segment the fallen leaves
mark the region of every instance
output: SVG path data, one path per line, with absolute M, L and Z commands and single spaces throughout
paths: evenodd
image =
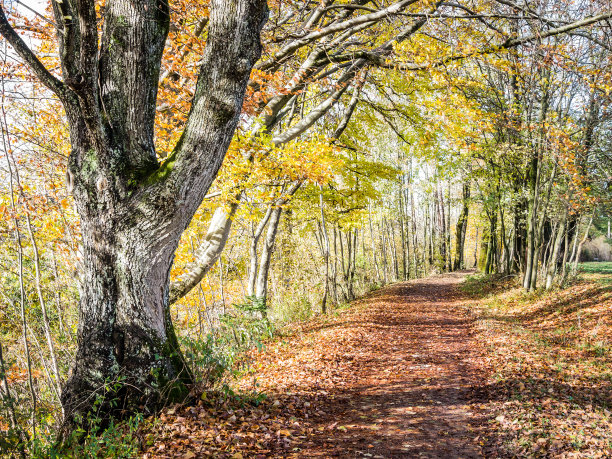
M 475 406 L 469 387 L 483 379 L 478 366 L 480 354 L 474 351 L 471 320 L 466 318 L 456 286 L 461 277 L 452 274 L 388 287 L 356 303 L 348 310 L 334 316 L 324 316 L 297 326 L 286 336 L 249 355 L 253 370 L 238 381 L 234 390 L 243 395 L 262 390 L 269 397 L 257 405 L 249 402 L 249 398 L 221 397 L 210 394 L 199 398 L 195 406 L 174 408 L 163 414 L 158 424 L 149 434 L 154 440 L 147 446 L 145 456 L 151 458 L 184 457 L 187 453 L 200 457 L 233 458 L 242 457 L 324 457 L 335 456 L 368 457 L 411 456 L 419 452 L 445 457 L 450 453 L 473 457 L 481 448 L 475 441 L 484 411 Z
M 526 296 L 517 291 L 497 290 L 493 297 L 472 304 L 471 313 L 466 313 L 466 303 L 442 277 L 403 287 L 398 285 L 380 291 L 337 317 L 324 317 L 298 326 L 290 335 L 251 355 L 256 365 L 236 386 L 245 395 L 256 385 L 270 397 L 257 405 L 246 399 L 208 395 L 190 407 L 176 407 L 163 414 L 149 436 L 145 457 L 219 458 L 324 457 L 351 454 L 360 457 L 414 456 L 419 454 L 506 457 L 611 457 L 612 433 L 611 353 L 594 344 L 612 338 L 610 290 L 594 283 L 583 283 L 548 296 Z
M 496 414 L 491 426 L 486 450 L 488 454 L 498 457 L 612 457 L 612 425 L 607 407 L 612 403 L 612 394 L 610 366 L 612 359 L 610 353 L 594 344 L 598 342 L 608 342 L 612 336 L 610 321 L 612 306 L 609 289 L 594 282 L 579 282 L 571 287 L 548 294 L 525 294 L 519 289 L 498 290 L 477 304 L 480 328 L 479 341 L 487 350 L 487 364 L 491 370 L 491 376 L 484 390 L 489 406 Z

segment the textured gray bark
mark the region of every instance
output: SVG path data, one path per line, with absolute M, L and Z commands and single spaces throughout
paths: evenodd
M 260 32 L 268 14 L 265 0 L 211 0 L 207 41 L 190 114 L 180 141 L 164 163 L 158 164 L 154 143 L 154 121 L 162 55 L 170 23 L 168 0 L 107 0 L 104 10 L 103 29 L 99 35 L 94 0 L 77 0 L 73 2 L 53 2 L 62 68 L 63 82 L 49 73 L 12 29 L 0 8 L 0 31 L 44 84 L 54 91 L 65 106 L 72 148 L 68 163 L 67 181 L 81 219 L 85 271 L 79 310 L 78 347 L 70 375 L 61 393 L 65 414 L 65 433 L 77 422 L 86 422 L 95 402 L 97 413 L 112 415 L 137 409 L 149 414 L 165 402 L 184 396 L 191 378 L 180 351 L 169 314 L 169 274 L 179 239 L 202 201 L 221 164 L 236 127 L 251 70 L 261 55 Z

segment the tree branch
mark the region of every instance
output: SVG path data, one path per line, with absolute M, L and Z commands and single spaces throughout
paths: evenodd
M 367 69 L 366 71 L 366 75 L 359 79 L 359 80 L 355 86 L 352 96 L 346 111 L 340 123 L 333 133 L 331 140 L 333 144 L 338 140 L 345 130 L 348 125 L 357 106 L 360 100 L 360 95 L 367 76 Z
M 322 28 L 322 29 L 311 32 L 287 45 L 280 50 L 269 60 L 260 63 L 255 67 L 261 70 L 265 70 L 287 57 L 300 48 L 314 41 L 334 33 L 341 32 L 345 30 L 361 24 L 371 22 L 373 23 L 390 15 L 397 13 L 418 0 L 402 0 L 387 7 L 374 13 L 366 14 Z
M 6 15 L 2 6 L 0 6 L 0 33 L 32 71 L 37 78 L 47 87 L 57 95 L 62 101 L 66 101 L 66 95 L 67 88 L 63 82 L 50 73 L 24 41 L 15 31 L 8 21 Z
M 173 153 L 146 181 L 154 185 L 147 188 L 142 198 L 146 200 L 151 194 L 157 197 L 172 195 L 174 204 L 172 217 L 177 224 L 187 226 L 208 190 L 225 156 L 239 119 L 247 83 L 253 66 L 261 54 L 260 32 L 267 18 L 266 0 L 236 0 L 229 2 L 222 0 L 212 0 L 211 5 L 207 39 L 195 93 L 183 134 Z
M 389 68 L 406 71 L 412 71 L 425 70 L 468 58 L 503 51 L 531 42 L 570 32 L 573 30 L 581 28 L 607 19 L 612 18 L 612 11 L 599 15 L 590 17 L 565 25 L 551 29 L 540 34 L 534 34 L 508 40 L 498 45 L 489 46 L 481 50 L 448 57 L 437 62 L 420 64 L 409 64 L 391 62 L 379 53 L 375 52 L 366 52 L 356 53 L 350 56 L 334 56 L 332 60 L 340 62 L 357 57 L 368 60 L 372 64 L 376 65 L 383 68 Z
M 187 294 L 199 283 L 221 255 L 222 250 L 226 243 L 230 232 L 234 216 L 238 208 L 239 204 L 236 202 L 231 204 L 229 212 L 222 205 L 217 209 L 213 215 L 207 232 L 204 239 L 195 252 L 195 260 L 185 267 L 185 273 L 180 276 L 177 280 L 171 283 L 169 292 L 170 304 L 172 304 Z

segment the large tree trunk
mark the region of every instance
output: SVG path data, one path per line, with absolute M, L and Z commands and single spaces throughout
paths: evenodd
M 154 140 L 154 122 L 162 55 L 170 24 L 170 7 L 166 0 L 108 0 L 105 4 L 102 33 L 98 33 L 98 20 L 94 1 L 53 2 L 63 82 L 49 72 L 11 28 L 0 8 L 0 30 L 38 77 L 64 103 L 72 148 L 68 162 L 67 181 L 81 219 L 84 254 L 84 281 L 81 288 L 76 356 L 61 395 L 65 414 L 64 435 L 76 424 L 91 425 L 90 414 L 100 418 L 137 410 L 149 413 L 168 401 L 184 396 L 191 378 L 180 352 L 169 314 L 169 274 L 179 239 L 200 205 L 221 164 L 238 122 L 248 78 L 261 52 L 259 34 L 268 14 L 265 0 L 211 0 L 207 41 L 188 120 L 180 140 L 163 164 L 158 163 Z
M 180 233 L 164 228 L 151 228 L 149 220 L 125 226 L 108 215 L 106 218 L 82 219 L 85 273 L 81 294 L 77 352 L 71 374 L 62 394 L 63 405 L 69 419 L 85 418 L 98 397 L 101 404 L 94 408 L 102 414 L 139 409 L 149 414 L 164 403 L 184 397 L 191 377 L 182 357 L 173 328 L 168 305 L 169 272 Z

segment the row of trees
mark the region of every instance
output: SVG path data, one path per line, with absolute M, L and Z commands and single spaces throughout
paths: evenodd
M 602 207 L 608 188 L 606 112 L 609 89 L 609 9 L 591 0 L 565 11 L 560 0 L 515 3 L 501 0 L 453 2 L 430 1 L 268 2 L 255 0 L 151 2 L 56 1 L 36 15 L 5 1 L 0 13 L 3 41 L 2 84 L 4 175 L 1 206 L 3 263 L 6 268 L 1 323 L 7 357 L 0 359 L 5 417 L 22 438 L 34 435 L 46 413 L 54 413 L 65 434 L 95 414 L 105 418 L 138 411 L 153 412 L 168 401 L 184 398 L 194 377 L 181 352 L 177 336 L 202 337 L 245 297 L 272 321 L 326 311 L 377 285 L 474 265 L 478 257 L 485 272 L 524 272 L 525 288 L 535 288 L 542 277 L 548 286 L 569 261 L 577 262 L 587 223 Z M 29 47 L 19 30 L 34 39 Z

